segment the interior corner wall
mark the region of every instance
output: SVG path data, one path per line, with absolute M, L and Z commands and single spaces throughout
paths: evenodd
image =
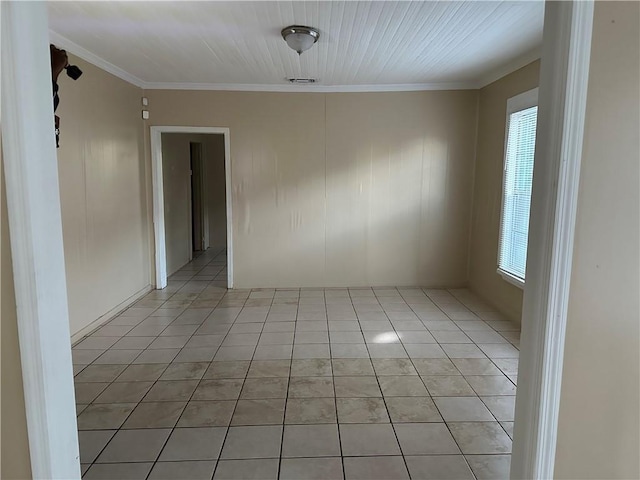
M 539 61 L 536 61 L 479 90 L 478 128 L 470 246 L 469 267 L 469 282 L 471 289 L 495 306 L 512 321 L 520 322 L 522 308 L 523 290 L 505 281 L 497 272 L 497 264 L 501 210 L 507 100 L 516 95 L 537 87 L 539 83 Z
M 460 286 L 467 285 L 468 249 L 477 113 L 477 91 L 436 91 L 369 93 L 290 93 L 148 90 L 150 125 L 228 127 L 230 131 L 234 253 L 234 283 L 237 288 L 391 285 Z
M 15 295 L 6 197 L 5 182 L 2 160 L 2 150 L 0 145 L 0 221 L 1 227 L 0 248 L 1 252 L 0 263 L 1 278 L 0 283 L 0 357 L 1 378 L 0 395 L 0 415 L 1 419 L 0 438 L 0 479 L 31 479 L 31 469 L 24 399 Z
M 70 63 L 79 65 L 84 74 L 75 82 L 62 73 L 59 78 L 60 105 L 56 113 L 60 118 L 60 147 L 57 151 L 71 335 L 86 329 L 101 317 L 129 300 L 150 285 L 150 247 L 146 182 L 146 169 L 141 112 L 142 90 L 72 55 Z
M 595 2 L 593 31 L 583 148 L 565 342 L 555 467 L 555 479 L 640 479 L 640 308 L 638 298 L 640 287 L 640 195 L 639 191 L 640 165 L 640 4 L 636 2 Z

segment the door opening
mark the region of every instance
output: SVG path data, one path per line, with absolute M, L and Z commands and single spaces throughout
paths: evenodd
M 156 243 L 156 288 L 161 289 L 167 286 L 167 277 L 173 274 L 204 252 L 214 250 L 227 256 L 227 287 L 232 289 L 233 283 L 230 177 L 229 130 L 225 128 L 185 127 L 151 127 L 154 210 L 154 226 Z

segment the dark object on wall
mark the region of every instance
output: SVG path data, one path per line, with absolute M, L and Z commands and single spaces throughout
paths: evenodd
M 59 88 L 57 81 L 59 75 L 63 69 L 66 70 L 67 75 L 74 80 L 76 80 L 82 75 L 82 71 L 77 66 L 69 65 L 68 58 L 66 51 L 58 48 L 54 45 L 50 44 L 51 63 L 52 73 L 53 93 L 54 113 L 59 105 L 59 99 L 58 92 Z M 55 116 L 55 125 L 56 147 L 59 147 L 59 130 L 60 120 L 58 116 Z

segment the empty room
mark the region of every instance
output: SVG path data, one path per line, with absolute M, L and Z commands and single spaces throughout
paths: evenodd
M 2 2 L 2 478 L 346 480 L 560 478 L 638 478 L 639 414 L 638 250 L 639 6 L 634 2 L 384 1 L 58 2 Z

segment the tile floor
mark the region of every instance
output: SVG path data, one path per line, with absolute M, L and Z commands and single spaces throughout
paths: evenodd
M 469 291 L 413 288 L 281 289 L 226 290 L 225 253 L 208 251 L 173 275 L 166 290 L 154 291 L 74 346 L 73 352 L 82 472 L 86 479 L 383 479 L 495 479 L 508 478 L 518 358 L 519 331 Z

